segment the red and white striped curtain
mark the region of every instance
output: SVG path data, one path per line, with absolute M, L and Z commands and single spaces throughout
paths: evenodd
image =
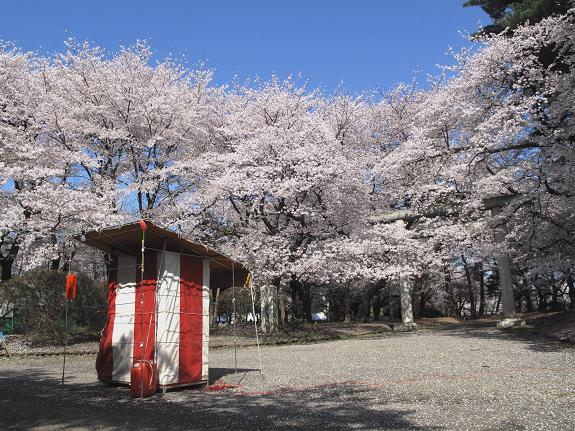
M 130 383 L 130 367 L 136 359 L 156 361 L 158 370 L 158 383 L 162 386 L 175 386 L 207 381 L 208 375 L 209 303 L 209 290 L 210 268 L 208 259 L 170 252 L 146 251 L 144 257 L 144 273 L 141 281 L 141 258 L 123 254 L 114 257 L 109 278 L 108 295 L 108 318 L 102 334 L 96 366 L 99 380 L 107 382 Z

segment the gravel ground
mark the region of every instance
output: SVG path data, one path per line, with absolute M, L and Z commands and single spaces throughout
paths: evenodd
M 95 382 L 94 355 L 70 356 L 67 365 L 68 375 L 65 386 L 60 385 L 61 357 L 0 359 L 0 429 L 178 429 L 316 429 L 327 430 L 360 429 L 539 430 L 575 430 L 575 349 L 571 345 L 543 340 L 529 329 L 497 330 L 489 323 L 480 325 L 456 325 L 431 331 L 301 345 L 266 347 L 261 349 L 264 375 L 259 373 L 257 349 L 251 347 L 238 350 L 238 373 L 234 375 L 234 350 L 218 349 L 211 353 L 210 380 L 239 385 L 236 389 L 224 391 L 180 390 L 142 400 L 131 399 L 125 387 L 110 388 Z
M 381 322 L 376 323 L 338 323 L 304 324 L 297 328 L 287 328 L 271 335 L 260 335 L 260 344 L 281 344 L 312 343 L 321 341 L 378 335 L 392 331 L 391 325 Z M 232 326 L 221 326 L 210 329 L 210 345 L 212 349 L 233 346 L 236 337 L 238 345 L 244 347 L 256 345 L 255 333 L 253 324 L 243 324 L 237 325 L 236 332 Z M 31 355 L 43 356 L 47 355 L 62 354 L 64 350 L 63 344 L 47 345 L 34 345 L 23 335 L 7 335 L 6 338 L 11 354 L 16 356 Z M 67 352 L 73 354 L 98 353 L 99 341 L 85 341 L 81 342 L 71 343 L 67 346 Z M 457 321 L 450 321 L 445 318 L 438 319 L 427 319 L 419 322 L 426 327 L 434 327 L 452 323 Z M 0 357 L 6 355 L 5 351 L 0 349 Z M 92 334 L 96 340 L 97 334 Z

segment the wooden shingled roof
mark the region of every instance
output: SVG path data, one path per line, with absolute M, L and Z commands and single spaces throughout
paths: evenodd
M 210 281 L 211 287 L 218 287 L 225 288 L 232 285 L 232 278 L 235 278 L 235 286 L 242 286 L 250 270 L 241 263 L 204 245 L 187 240 L 176 232 L 159 227 L 148 221 L 139 221 L 116 227 L 90 231 L 73 237 L 89 246 L 100 249 L 106 253 L 112 254 L 118 252 L 134 255 L 141 253 L 142 232 L 145 227 L 145 248 L 159 252 L 165 249 L 167 251 L 210 259 Z

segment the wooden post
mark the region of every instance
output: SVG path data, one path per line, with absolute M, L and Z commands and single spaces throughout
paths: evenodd
M 218 322 L 218 308 L 221 290 L 219 286 L 216 290 L 213 312 L 212 321 L 215 324 L 219 323 Z
M 11 357 L 11 353 L 8 348 L 4 335 L 4 334 L 1 330 L 0 332 L 0 345 L 7 353 L 8 357 Z

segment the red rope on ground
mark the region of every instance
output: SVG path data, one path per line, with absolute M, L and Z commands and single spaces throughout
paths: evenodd
M 461 375 L 449 375 L 438 373 L 431 373 L 419 375 L 413 378 L 399 379 L 391 380 L 384 383 L 374 383 L 363 381 L 344 381 L 313 385 L 294 387 L 282 387 L 267 391 L 245 391 L 243 385 L 228 385 L 221 381 L 215 382 L 214 386 L 221 389 L 213 389 L 216 391 L 230 389 L 239 389 L 233 393 L 243 396 L 253 396 L 274 395 L 282 393 L 295 393 L 328 388 L 333 388 L 341 386 L 361 386 L 371 388 L 382 388 L 394 385 L 401 384 L 419 383 L 431 379 L 454 380 L 466 380 L 503 374 L 517 372 L 549 371 L 553 372 L 562 371 L 566 371 L 565 369 L 538 367 L 523 367 L 525 368 L 502 370 L 488 370 L 473 372 Z M 211 390 L 209 386 L 205 390 Z

